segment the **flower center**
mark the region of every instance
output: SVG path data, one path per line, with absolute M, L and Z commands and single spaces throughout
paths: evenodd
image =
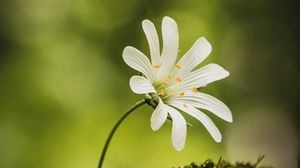
M 154 86 L 157 92 L 157 95 L 162 99 L 167 99 L 168 97 L 175 96 L 184 96 L 185 94 L 186 93 L 182 90 L 176 91 L 166 91 L 168 86 L 170 86 L 174 84 L 181 84 L 183 80 L 181 77 L 177 76 L 175 77 L 173 73 L 170 72 L 170 73 L 165 74 L 163 79 L 155 83 Z M 182 67 L 181 65 L 177 64 L 173 67 L 180 70 Z M 156 64 L 158 65 L 153 65 L 153 67 L 158 69 L 161 68 L 161 64 Z
M 159 81 L 152 85 L 155 87 L 155 88 L 157 92 L 157 96 L 158 96 L 162 99 L 166 99 L 173 96 L 184 96 L 186 90 L 181 90 L 179 84 L 180 86 L 183 82 L 183 79 L 179 76 L 174 76 L 174 74 L 170 72 L 170 73 L 165 74 L 163 79 Z M 176 85 L 174 84 L 179 85 L 174 88 L 178 88 L 177 92 L 176 89 L 172 89 L 172 91 L 168 91 L 171 89 L 166 89 L 170 86 L 173 87 L 170 85 Z M 192 87 L 190 91 L 191 91 L 194 93 L 200 92 L 198 91 L 200 90 L 196 87 Z M 179 64 L 177 64 L 173 67 L 176 69 L 180 69 L 183 67 Z M 162 65 L 160 64 L 156 64 L 158 65 L 153 65 L 153 67 L 158 69 L 161 68 Z

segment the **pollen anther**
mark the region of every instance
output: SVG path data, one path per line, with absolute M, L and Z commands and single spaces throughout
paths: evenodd
M 175 94 L 171 92 L 167 93 L 168 96 L 174 96 Z
M 182 68 L 183 67 L 179 64 L 177 64 L 174 66 L 178 69 Z
M 199 90 L 195 87 L 193 87 L 192 90 L 192 92 L 197 93 L 198 91 Z
M 154 65 L 154 68 L 160 68 L 161 66 L 161 64 L 158 64 Z
M 183 92 L 185 91 L 181 91 L 179 94 L 179 96 L 184 96 L 185 93 Z
M 173 75 L 174 74 L 170 73 L 168 75 L 167 73 L 167 78 L 170 79 L 172 79 Z
M 168 84 L 168 81 L 166 80 L 162 80 L 161 83 L 166 84 Z
M 185 107 L 188 107 L 186 103 L 183 103 L 184 108 Z
M 179 77 L 177 77 L 176 80 L 177 82 L 181 82 L 183 80 Z

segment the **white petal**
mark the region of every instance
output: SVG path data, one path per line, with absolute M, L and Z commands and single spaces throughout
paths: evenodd
M 177 151 L 181 151 L 184 148 L 186 139 L 186 133 L 187 129 L 186 126 L 186 122 L 182 115 L 175 109 L 167 105 L 164 105 L 165 110 L 169 113 L 172 119 L 172 142 L 173 146 Z
M 227 71 L 222 67 L 216 64 L 209 64 L 189 74 L 183 78 L 183 83 L 182 81 L 181 89 L 188 89 L 193 87 L 197 87 L 196 88 L 205 86 L 208 84 L 213 82 L 224 78 L 228 76 L 229 76 L 229 72 Z
M 186 103 L 198 108 L 204 109 L 209 111 L 226 121 L 231 122 L 232 122 L 232 114 L 229 108 L 222 102 L 216 98 L 206 94 L 200 92 L 196 93 L 190 93 L 186 92 L 184 96 L 178 97 L 174 97 L 173 100 L 178 100 L 186 102 Z
M 167 118 L 168 114 L 168 112 L 163 108 L 164 106 L 163 101 L 161 100 L 160 100 L 158 105 L 152 114 L 151 119 L 151 126 L 152 130 L 156 131 L 161 128 L 161 127 L 165 122 Z
M 163 49 L 161 58 L 162 60 L 162 69 L 161 72 L 163 73 L 161 74 L 170 72 L 170 71 L 173 67 L 175 63 L 177 58 L 178 46 L 179 42 L 178 41 L 179 39 L 178 34 L 178 30 L 176 22 L 171 18 L 169 17 L 164 17 L 162 23 L 162 29 L 163 45 Z
M 153 86 L 149 80 L 141 76 L 132 76 L 130 79 L 130 87 L 134 93 L 141 94 L 152 93 L 156 93 L 156 91 Z
M 192 70 L 206 58 L 207 58 L 210 53 L 212 50 L 212 48 L 209 42 L 203 37 L 201 37 L 196 41 L 188 52 L 179 60 L 178 64 L 181 65 L 182 68 L 177 71 L 180 73 L 184 73 Z
M 183 111 L 200 121 L 208 131 L 216 142 L 221 142 L 222 136 L 219 130 L 210 118 L 205 114 L 199 110 L 195 108 L 194 107 L 187 104 L 185 104 L 186 106 L 183 105 L 183 102 L 177 101 L 178 102 L 174 101 L 173 102 L 169 104 Z
M 147 78 L 151 80 L 152 78 L 152 70 L 151 72 L 152 67 L 150 62 L 148 58 L 141 52 L 135 48 L 130 46 L 127 46 L 123 51 L 123 58 L 127 65 L 128 65 L 132 68 L 144 74 Z
M 142 26 L 145 34 L 148 41 L 151 57 L 151 59 L 152 65 L 156 65 L 160 64 L 160 51 L 159 40 L 158 35 L 156 29 L 154 25 L 151 21 L 147 20 L 145 20 L 142 22 Z

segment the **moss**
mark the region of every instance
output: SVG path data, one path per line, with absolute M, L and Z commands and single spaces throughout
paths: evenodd
M 177 167 L 180 168 L 275 168 L 271 166 L 259 166 L 260 162 L 263 160 L 264 156 L 263 154 L 263 156 L 259 156 L 256 162 L 255 163 L 247 162 L 238 162 L 232 163 L 228 161 L 222 159 L 222 156 L 217 163 L 216 163 L 209 159 L 207 160 L 203 163 L 199 163 L 193 162 L 189 164 L 182 167 Z M 175 168 L 174 166 L 173 168 Z

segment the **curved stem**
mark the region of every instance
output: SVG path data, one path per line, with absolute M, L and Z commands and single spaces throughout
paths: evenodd
M 113 136 L 117 129 L 123 121 L 125 119 L 136 109 L 146 103 L 146 102 L 144 99 L 138 102 L 130 108 L 129 109 L 118 121 L 114 126 L 109 135 L 107 139 L 106 138 L 106 142 L 102 151 L 98 166 L 98 168 L 102 168 L 102 165 L 104 161 L 105 155 L 111 140 Z

